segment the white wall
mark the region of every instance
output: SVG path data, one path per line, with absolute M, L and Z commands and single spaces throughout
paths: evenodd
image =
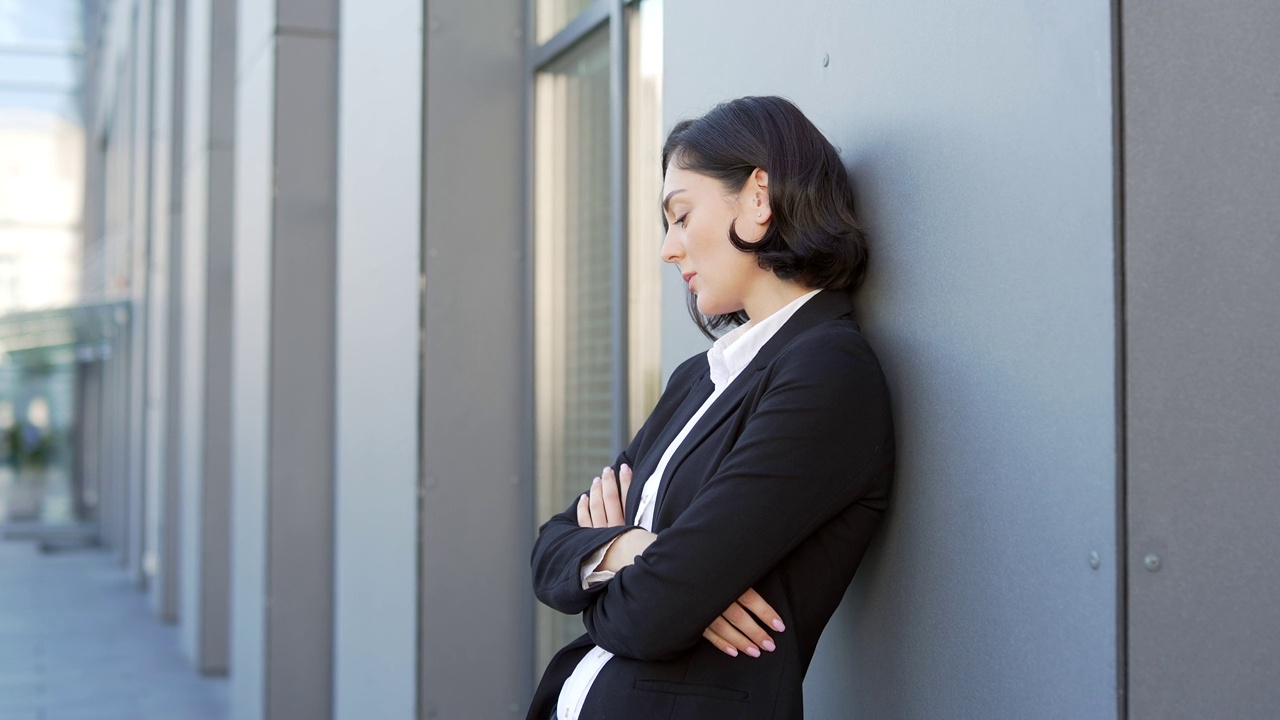
M 423 4 L 409 0 L 368 0 L 342 3 L 340 16 L 337 355 L 335 454 L 335 557 L 334 718 L 360 720 L 371 717 L 407 720 L 415 715 L 418 675 L 418 466 L 420 381 L 419 360 L 422 166 Z

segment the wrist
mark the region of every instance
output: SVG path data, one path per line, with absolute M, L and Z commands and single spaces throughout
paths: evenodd
M 619 535 L 609 547 L 597 569 L 604 571 L 615 572 L 634 563 L 635 558 L 641 554 L 656 539 L 657 535 L 641 528 L 634 528 Z

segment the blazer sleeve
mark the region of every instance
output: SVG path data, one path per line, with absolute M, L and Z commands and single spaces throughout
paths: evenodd
M 535 596 L 543 603 L 562 613 L 575 614 L 582 612 L 608 583 L 593 586 L 586 590 L 582 589 L 580 571 L 582 562 L 598 549 L 623 533 L 638 526 L 628 525 L 605 528 L 584 528 L 577 525 L 576 498 L 566 510 L 554 516 L 540 527 L 532 552 L 531 563 Z M 661 433 L 663 421 L 680 402 L 695 377 L 700 356 L 694 356 L 680 365 L 672 374 L 667 390 L 655 409 L 628 446 L 615 460 L 613 468 L 616 475 L 624 463 L 634 468 L 640 449 L 646 445 L 649 433 Z
M 735 444 L 689 506 L 631 565 L 619 571 L 584 609 L 584 623 L 593 642 L 616 655 L 643 660 L 666 660 L 696 644 L 709 623 L 804 539 L 846 507 L 870 493 L 885 488 L 893 453 L 888 393 L 878 361 L 854 328 L 840 328 L 796 339 L 766 371 L 759 394 Z

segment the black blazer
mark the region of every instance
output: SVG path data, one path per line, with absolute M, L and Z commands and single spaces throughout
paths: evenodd
M 579 566 L 594 550 L 631 527 L 579 528 L 574 504 L 541 526 L 531 557 L 535 595 L 548 606 L 567 614 L 582 613 L 588 632 L 561 650 L 552 660 L 536 692 L 528 718 L 549 719 L 564 681 L 593 644 L 615 653 L 596 678 L 582 711 L 583 720 L 614 718 L 642 720 L 743 720 L 802 717 L 802 682 L 821 633 L 850 582 L 886 505 L 893 464 L 893 437 L 887 389 L 879 363 L 854 322 L 849 295 L 825 290 L 809 300 L 786 322 L 710 408 L 671 459 L 659 486 L 653 531 L 659 536 L 635 562 L 604 583 L 583 591 Z M 649 419 L 616 463 L 630 463 L 634 478 L 626 504 L 627 518 L 632 523 L 641 488 L 671 441 L 714 389 L 704 353 L 679 365 Z M 747 589 L 754 587 L 781 615 L 788 629 L 771 633 L 778 649 L 759 658 L 727 656 L 701 637 L 704 628 Z

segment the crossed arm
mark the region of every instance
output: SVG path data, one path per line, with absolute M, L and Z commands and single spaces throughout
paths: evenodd
M 595 487 L 598 498 L 581 500 L 543 525 L 533 553 L 534 588 L 539 600 L 565 613 L 581 613 L 593 642 L 616 654 L 641 660 L 668 660 L 705 637 L 727 653 L 729 647 L 746 652 L 746 644 L 733 634 L 734 629 L 758 648 L 767 640 L 759 628 L 770 626 L 777 614 L 757 604 L 749 590 L 794 548 L 841 511 L 873 489 L 880 492 L 893 457 L 887 390 L 875 359 L 853 333 L 833 332 L 812 335 L 788 348 L 768 372 L 731 449 L 672 524 L 655 536 L 624 525 L 610 525 L 610 516 L 621 518 L 621 500 L 606 504 L 605 493 L 619 491 L 608 472 Z M 609 552 L 605 569 L 616 568 L 617 574 L 607 582 L 584 588 L 579 570 L 583 559 L 623 534 L 629 536 Z M 741 623 L 737 607 L 761 620 Z M 618 460 L 618 470 L 634 456 L 631 447 Z
M 703 637 L 729 656 L 737 657 L 740 651 L 752 657 L 760 657 L 762 650 L 772 652 L 777 648 L 772 638 L 760 623 L 765 622 L 778 632 L 785 631 L 785 625 L 776 611 L 753 589 L 749 589 L 722 612 L 702 633 Z M 616 478 L 611 468 L 605 468 L 601 476 L 593 479 L 590 492 L 580 497 L 576 509 L 578 525 L 584 528 L 616 527 L 625 525 L 625 502 L 632 479 L 632 469 L 624 462 Z M 641 528 L 633 528 L 613 539 L 597 569 L 613 573 L 631 565 L 659 535 Z

